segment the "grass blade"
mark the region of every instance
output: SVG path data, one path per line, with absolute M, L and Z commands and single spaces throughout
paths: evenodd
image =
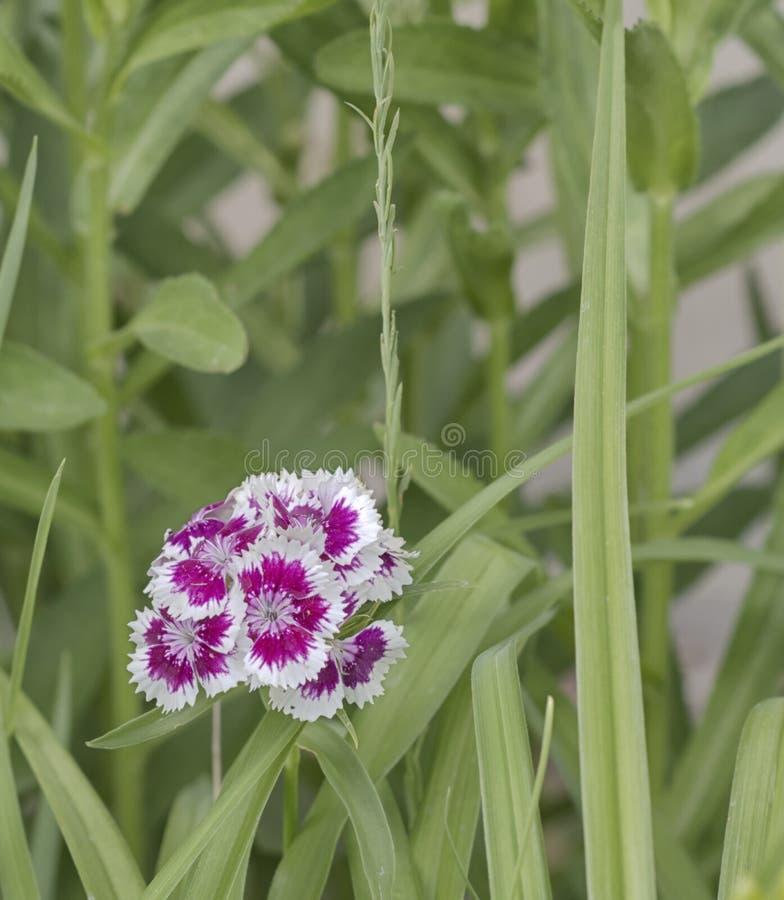
M 10 677 L 10 687 L 6 717 L 6 728 L 9 736 L 13 733 L 16 707 L 21 689 L 34 613 L 38 584 L 50 528 L 65 460 L 63 460 L 53 478 L 45 498 L 35 538 L 22 609 L 15 645 Z
M 27 161 L 15 213 L 0 266 L 0 345 L 3 338 L 20 268 L 25 241 L 37 168 L 37 137 L 33 142 Z
M 25 900 L 37 900 L 40 896 L 36 882 L 30 850 L 27 841 L 17 795 L 17 790 L 11 760 L 9 741 L 5 732 L 5 724 L 2 706 L 0 706 L 0 891 L 3 897 Z
M 145 884 L 135 860 L 117 825 L 91 784 L 70 755 L 61 745 L 47 722 L 25 696 L 20 695 L 14 736 L 53 812 L 86 894 L 105 900 L 138 900 Z M 0 671 L 0 695 L 5 703 L 9 684 L 8 679 Z
M 34 867 L 42 898 L 57 900 L 58 866 L 62 843 L 62 839 L 54 816 L 48 803 L 43 798 L 39 804 L 31 835 L 31 851 Z M 65 651 L 61 656 L 52 717 L 52 729 L 59 742 L 65 747 L 69 745 L 73 724 L 72 696 L 73 690 L 71 671 L 70 655 Z
M 784 842 L 784 804 L 780 801 L 784 793 L 784 699 L 773 699 L 760 704 L 753 709 L 746 722 L 739 745 L 723 851 L 718 900 L 732 900 L 743 878 L 761 875 L 766 867 L 773 863 L 778 867 L 781 861 L 780 853 Z
M 210 811 L 152 880 L 144 893 L 145 900 L 162 900 L 167 897 L 195 862 L 198 855 L 205 849 L 241 806 L 250 791 L 255 789 L 261 779 L 278 775 L 289 749 L 293 744 L 302 726 L 295 720 L 271 711 L 266 714 L 249 739 L 240 757 L 241 765 Z
M 620 1 L 607 0 L 600 56 L 599 85 L 585 246 L 576 374 L 573 467 L 573 538 L 575 630 L 580 738 L 580 767 L 588 894 L 594 900 L 655 900 L 652 830 L 629 534 L 625 444 L 626 284 L 625 254 L 625 141 L 624 34 Z
M 513 638 L 479 655 L 472 668 L 472 688 L 474 720 L 481 788 L 484 829 L 491 897 L 501 900 L 519 897 L 529 900 L 538 900 L 552 896 L 540 819 L 532 805 L 537 803 L 534 787 L 535 780 L 517 667 L 520 640 Z M 525 823 L 533 811 L 532 833 L 527 838 Z M 522 854 L 522 866 L 517 865 Z
M 325 722 L 306 727 L 298 741 L 300 748 L 314 754 L 327 780 L 340 798 L 352 823 L 364 872 L 373 900 L 391 898 L 395 875 L 395 850 L 391 832 L 382 803 L 370 777 L 355 751 Z

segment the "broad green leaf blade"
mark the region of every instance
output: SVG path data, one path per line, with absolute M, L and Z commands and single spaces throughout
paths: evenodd
M 131 49 L 121 77 L 126 76 L 142 65 L 180 53 L 251 35 L 255 37 L 275 26 L 294 17 L 305 14 L 328 4 L 330 0 L 238 0 L 216 4 L 210 0 L 189 0 L 174 2 L 160 3 Z
M 766 74 L 730 85 L 707 96 L 697 107 L 700 136 L 700 159 L 697 177 L 698 183 L 711 177 L 739 156 L 775 126 L 784 112 L 784 93 Z
M 692 845 L 714 821 L 727 802 L 738 741 L 746 718 L 753 705 L 773 693 L 781 670 L 781 649 L 784 644 L 784 606 L 781 602 L 784 580 L 781 576 L 760 571 L 756 575 L 747 592 L 706 708 L 695 730 L 677 762 L 665 800 L 669 817 L 681 838 Z M 781 560 L 784 556 L 784 481 L 776 489 L 773 510 L 773 521 L 765 546 L 766 554 Z
M 56 124 L 80 136 L 85 136 L 85 131 L 73 117 L 64 103 L 28 59 L 18 45 L 4 31 L 0 30 L 0 85 L 21 103 L 29 107 Z
M 113 750 L 132 746 L 168 736 L 200 717 L 212 707 L 219 699 L 225 703 L 230 697 L 237 696 L 247 688 L 240 686 L 221 696 L 209 697 L 201 693 L 193 705 L 170 713 L 164 713 L 156 707 L 119 726 L 103 735 L 88 742 L 88 746 L 94 749 Z
M 419 809 L 411 831 L 411 848 L 422 889 L 422 896 L 428 900 L 464 900 L 466 889 L 464 873 L 469 870 L 480 808 L 480 792 L 471 693 L 470 678 L 466 676 L 457 684 L 432 725 L 434 745 L 432 760 Z M 449 840 L 447 829 L 454 845 Z
M 167 429 L 162 431 L 136 432 L 125 438 L 122 447 L 123 457 L 133 470 L 164 495 L 194 506 L 202 506 L 228 494 L 229 490 L 245 477 L 248 448 L 226 436 L 212 431 L 192 429 Z
M 784 845 L 784 805 L 780 802 L 784 793 L 784 699 L 773 699 L 757 705 L 747 719 L 739 744 L 723 850 L 718 900 L 732 900 L 742 878 L 759 876 L 767 865 L 775 862 L 777 869 L 781 862 L 781 850 Z
M 474 109 L 499 112 L 513 110 L 517 111 L 538 111 L 536 53 L 533 48 L 486 29 L 478 30 L 443 21 L 396 26 L 394 36 L 395 84 L 395 101 L 428 104 L 458 103 Z M 341 93 L 367 94 L 372 83 L 366 28 L 343 35 L 321 49 L 315 59 L 316 75 L 328 86 Z
M 35 138 L 27 161 L 17 204 L 0 267 L 0 346 L 3 338 L 20 268 L 25 241 L 37 166 L 37 138 Z
M 762 174 L 738 184 L 702 206 L 679 224 L 676 229 L 676 269 L 680 283 L 685 286 L 744 257 L 784 231 L 784 177 L 774 174 Z
M 145 886 L 137 865 L 114 820 L 89 782 L 70 755 L 60 744 L 48 724 L 31 703 L 22 694 L 18 708 L 14 736 L 54 814 L 85 891 L 89 895 L 112 900 L 138 900 Z M 8 688 L 8 679 L 0 671 L 0 694 L 5 698 Z
M 307 727 L 300 735 L 297 745 L 314 754 L 325 777 L 341 800 L 352 824 L 370 894 L 376 900 L 391 899 L 395 875 L 395 851 L 391 832 L 382 803 L 370 777 L 354 749 L 327 723 L 316 723 Z
M 71 428 L 104 414 L 106 407 L 105 401 L 89 383 L 30 347 L 5 340 L 0 355 L 0 430 L 47 432 Z
M 573 466 L 573 549 L 575 636 L 580 736 L 580 765 L 588 896 L 596 900 L 655 900 L 653 845 L 630 544 L 626 477 L 625 414 L 626 320 L 624 31 L 619 0 L 608 0 L 605 6 L 583 272 L 576 373 Z
M 34 869 L 43 900 L 56 900 L 58 892 L 58 867 L 63 843 L 61 834 L 51 809 L 45 799 L 41 797 L 32 827 L 30 843 Z M 57 682 L 51 721 L 53 733 L 61 745 L 67 748 L 70 742 L 73 728 L 73 684 L 70 651 L 63 651 L 57 671 Z
M 40 896 L 17 796 L 17 789 L 11 760 L 9 740 L 6 734 L 6 723 L 2 704 L 0 704 L 0 891 L 3 897 L 25 900 L 37 900 Z
M 489 649 L 480 655 L 472 666 L 472 690 L 474 721 L 481 787 L 484 832 L 491 898 L 520 897 L 527 900 L 552 897 L 540 817 L 535 811 L 530 835 L 526 837 L 524 829 L 534 802 L 534 773 L 517 667 L 518 639 L 512 638 L 500 646 Z M 522 865 L 517 865 L 522 852 Z
M 357 222 L 365 215 L 371 201 L 376 173 L 376 157 L 367 157 L 349 162 L 312 188 L 304 192 L 289 203 L 278 221 L 257 246 L 245 257 L 230 267 L 220 279 L 221 292 L 231 307 L 238 307 L 247 303 L 332 241 L 337 235 Z
M 203 276 L 194 273 L 164 280 L 159 284 L 148 303 L 129 324 L 128 328 L 147 348 L 181 365 L 199 372 L 228 373 L 240 368 L 247 356 L 248 346 L 244 328 L 235 314 L 223 304 L 214 286 Z
M 630 177 L 639 190 L 665 196 L 673 194 L 689 185 L 694 178 L 698 156 L 697 121 L 690 104 L 686 81 L 676 58 L 664 34 L 653 24 L 641 23 L 626 36 L 626 58 L 627 148 Z
M 433 717 L 475 653 L 493 617 L 506 605 L 510 592 L 530 570 L 531 562 L 483 537 L 473 536 L 464 541 L 439 570 L 438 581 L 470 581 L 470 590 L 434 592 L 427 600 L 416 605 L 404 622 L 406 639 L 409 643 L 407 657 L 392 668 L 385 682 L 385 696 L 356 714 L 353 720 L 359 741 L 359 755 L 372 780 L 384 776 L 407 750 Z M 325 788 L 320 791 L 302 829 L 281 861 L 272 884 L 269 900 L 316 900 L 320 898 L 346 814 L 341 802 L 331 790 Z M 449 622 L 450 641 L 443 641 L 444 622 Z
M 38 585 L 50 528 L 56 503 L 65 460 L 63 460 L 53 478 L 46 495 L 37 528 L 18 627 L 10 676 L 10 687 L 5 719 L 9 736 L 13 733 L 16 707 L 21 690 L 34 614 Z
M 270 710 L 264 716 L 246 744 L 240 757 L 241 764 L 206 817 L 199 823 L 186 840 L 175 852 L 150 883 L 144 893 L 145 900 L 162 900 L 168 896 L 194 863 L 199 853 L 205 849 L 246 800 L 249 792 L 255 790 L 261 779 L 270 778 L 274 782 L 284 762 L 285 755 L 296 739 L 302 725 L 294 720 Z
M 252 38 L 242 39 L 221 43 L 200 52 L 190 59 L 174 76 L 162 92 L 134 135 L 115 160 L 111 177 L 110 195 L 113 208 L 122 213 L 130 213 L 135 209 L 164 163 L 194 118 L 215 83 L 232 62 L 250 46 Z

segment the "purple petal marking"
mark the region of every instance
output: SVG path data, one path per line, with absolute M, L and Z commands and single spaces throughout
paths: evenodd
M 147 651 L 147 667 L 150 678 L 154 680 L 165 681 L 169 693 L 176 693 L 185 687 L 193 685 L 195 678 L 192 664 L 186 656 L 180 656 L 170 651 L 164 644 L 158 644 L 150 647 Z
M 332 717 L 343 704 L 344 693 L 339 671 L 334 659 L 330 657 L 315 677 L 296 688 L 282 689 L 274 687 L 270 689 L 270 698 L 271 706 L 288 714 L 301 721 L 315 721 L 321 717 Z
M 388 646 L 388 642 L 383 630 L 378 625 L 371 625 L 352 638 L 342 643 L 344 651 L 342 666 L 343 677 L 346 687 L 353 688 L 360 683 L 364 684 L 370 681 L 376 663 L 383 658 Z
M 340 558 L 360 539 L 357 527 L 359 516 L 358 512 L 343 498 L 339 498 L 334 504 L 324 519 L 324 525 L 326 532 L 326 542 L 325 551 L 329 557 Z
M 175 563 L 172 567 L 171 576 L 171 583 L 176 592 L 185 594 L 189 605 L 196 608 L 210 606 L 225 600 L 226 596 L 226 587 L 223 571 L 218 567 L 197 559 L 187 559 Z

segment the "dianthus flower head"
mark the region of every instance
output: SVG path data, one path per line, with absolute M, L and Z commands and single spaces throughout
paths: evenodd
M 347 701 L 361 706 L 383 693 L 382 681 L 390 665 L 405 654 L 401 627 L 385 620 L 372 621 L 366 609 L 397 597 L 411 581 L 410 557 L 401 538 L 384 527 L 370 491 L 351 471 L 330 471 L 251 475 L 224 500 L 201 509 L 178 531 L 165 534 L 163 550 L 150 568 L 147 589 L 154 608 L 139 613 L 131 628 L 135 648 L 129 668 L 139 689 L 166 711 L 194 703 L 201 684 L 210 697 L 243 681 L 252 689 L 269 687 L 271 705 L 307 722 L 334 714 Z

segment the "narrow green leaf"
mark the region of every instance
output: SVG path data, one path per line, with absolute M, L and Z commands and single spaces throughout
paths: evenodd
M 171 858 L 175 851 L 187 838 L 193 830 L 207 816 L 212 804 L 212 796 L 211 779 L 205 774 L 184 787 L 178 792 L 170 809 L 157 857 L 156 872 Z M 185 888 L 181 883 L 170 895 L 171 900 L 186 900 Z
M 595 900 L 655 900 L 652 830 L 629 531 L 625 435 L 626 299 L 625 237 L 625 131 L 624 34 L 620 0 L 607 0 L 601 47 L 597 108 L 586 231 L 576 373 L 573 466 L 573 543 L 575 632 L 580 738 L 580 764 L 588 895 Z
M 395 874 L 395 853 L 391 831 L 381 801 L 370 777 L 354 749 L 326 722 L 309 725 L 301 734 L 297 742 L 301 748 L 314 754 L 326 778 L 341 800 L 352 824 L 370 894 L 376 900 L 391 898 Z
M 664 34 L 652 23 L 641 23 L 626 35 L 626 59 L 627 149 L 630 176 L 638 189 L 660 195 L 670 195 L 688 186 L 695 176 L 698 156 L 697 122 L 690 103 L 686 81 L 679 64 Z
M 115 160 L 112 172 L 110 191 L 112 205 L 117 211 L 127 214 L 135 209 L 164 163 L 194 118 L 215 83 L 232 62 L 250 46 L 252 38 L 245 38 L 218 44 L 196 54 L 172 78 L 142 121 L 137 131 Z
M 784 112 L 784 93 L 766 74 L 730 85 L 707 96 L 697 107 L 701 150 L 697 182 L 705 181 L 736 159 L 777 124 Z
M 194 273 L 164 280 L 158 285 L 148 303 L 129 324 L 128 328 L 147 348 L 185 367 L 201 372 L 228 373 L 240 367 L 247 357 L 248 346 L 244 328 L 235 314 L 223 304 L 214 286 L 203 276 Z
M 784 17 L 773 6 L 762 9 L 756 14 L 745 19 L 741 27 L 741 35 L 762 61 L 768 73 L 777 83 L 780 87 L 784 88 Z
M 733 430 L 716 455 L 708 477 L 703 485 L 694 496 L 692 506 L 675 517 L 672 523 L 673 533 L 681 531 L 696 520 L 730 490 L 740 477 L 764 459 L 778 451 L 784 444 L 784 384 L 780 384 L 772 390 L 753 408 L 744 421 Z
M 553 444 L 534 456 L 509 467 L 508 471 L 482 490 L 474 494 L 424 538 L 418 545 L 419 554 L 414 567 L 415 580 L 422 580 L 425 576 L 449 550 L 505 497 L 544 468 L 563 456 L 572 449 L 572 439 L 567 437 Z M 693 385 L 749 364 L 784 346 L 784 337 L 766 343 L 723 363 L 676 383 L 664 386 L 631 401 L 626 408 L 627 417 L 638 415 L 653 406 L 661 399 Z
M 138 900 L 145 886 L 136 863 L 116 824 L 92 786 L 70 755 L 60 744 L 46 721 L 23 694 L 19 701 L 14 736 L 54 814 L 85 891 L 89 895 L 112 900 Z M 0 671 L 0 696 L 6 698 L 8 687 L 8 678 Z
M 536 93 L 536 54 L 533 48 L 486 29 L 478 30 L 443 21 L 396 26 L 394 38 L 395 78 L 395 101 L 428 104 L 459 103 L 473 109 L 495 111 L 535 111 L 539 108 Z M 316 75 L 329 87 L 344 93 L 367 94 L 372 83 L 366 28 L 342 35 L 321 49 L 315 59 Z
M 39 802 L 31 834 L 31 853 L 37 880 L 43 900 L 56 900 L 58 891 L 58 866 L 62 848 L 62 837 L 49 805 L 43 797 Z M 52 715 L 52 731 L 60 744 L 67 748 L 70 742 L 73 725 L 73 683 L 70 651 L 63 651 L 57 671 L 57 680 Z
M 395 855 L 395 878 L 392 893 L 393 900 L 422 900 L 422 895 L 411 855 L 409 836 L 394 794 L 387 779 L 382 779 L 377 787 L 392 836 Z M 352 829 L 345 835 L 355 900 L 371 900 L 368 886 L 365 878 L 356 837 Z
M 17 789 L 11 759 L 9 741 L 6 735 L 6 724 L 2 706 L 0 703 L 0 891 L 4 897 L 22 900 L 37 900 L 40 896 L 35 877 L 32 860 L 26 837 L 17 795 Z
M 265 772 L 255 785 L 235 808 L 230 818 L 214 835 L 185 880 L 180 885 L 183 895 L 190 900 L 213 900 L 217 897 L 240 900 L 244 895 L 244 884 L 250 854 L 260 819 L 273 788 L 280 775 L 290 751 L 288 746 Z M 249 741 L 234 761 L 223 782 L 222 793 L 231 790 L 234 783 L 253 762 L 253 754 L 258 751 L 256 745 Z
M 739 745 L 723 851 L 718 900 L 732 900 L 742 878 L 760 875 L 763 867 L 772 863 L 780 864 L 780 854 L 784 841 L 784 806 L 780 799 L 784 794 L 784 699 L 773 699 L 757 705 L 750 714 L 743 729 Z
M 37 139 L 35 137 L 27 162 L 16 208 L 0 267 L 0 345 L 3 338 L 20 268 L 25 241 L 37 166 Z
M 172 0 L 159 4 L 143 30 L 132 46 L 120 77 L 125 77 L 140 66 L 180 53 L 251 35 L 255 38 L 276 25 L 326 5 L 332 0 L 246 0 L 230 0 L 217 5 L 209 0 Z
M 105 401 L 89 383 L 30 347 L 5 340 L 0 357 L 0 430 L 45 431 L 58 431 L 74 427 L 103 414 L 106 408 Z
M 477 827 L 480 808 L 480 792 L 473 718 L 470 678 L 466 675 L 456 686 L 440 711 L 431 728 L 433 733 L 434 749 L 421 803 L 411 830 L 411 849 L 422 886 L 422 896 L 428 900 L 464 900 L 466 887 L 463 873 L 468 870 Z M 452 837 L 454 852 L 446 833 L 447 826 Z
M 781 669 L 781 649 L 784 644 L 784 605 L 782 601 L 782 575 L 758 571 L 746 594 L 705 711 L 677 762 L 665 801 L 669 817 L 682 839 L 692 845 L 714 821 L 728 800 L 737 744 L 746 718 L 752 706 L 774 692 Z M 773 521 L 765 546 L 766 554 L 780 561 L 784 555 L 784 481 L 776 489 L 773 507 Z
M 34 614 L 38 585 L 50 528 L 53 516 L 65 460 L 63 460 L 53 478 L 46 495 L 37 528 L 17 634 L 10 677 L 10 688 L 6 713 L 6 725 L 9 736 L 13 733 L 16 707 L 21 690 Z
M 19 510 L 34 516 L 38 516 L 50 483 L 49 473 L 45 467 L 0 447 L 0 500 L 8 507 Z M 98 543 L 102 540 L 102 534 L 94 512 L 88 504 L 68 486 L 64 486 L 59 494 L 58 513 L 63 523 L 78 529 Z
M 542 62 L 541 87 L 543 108 L 550 122 L 551 155 L 554 178 L 558 196 L 558 217 L 572 275 L 577 276 L 581 270 L 588 189 L 595 114 L 598 71 L 598 53 L 597 42 L 587 26 L 581 10 L 571 0 L 537 0 L 540 26 L 539 39 Z
M 784 558 L 779 554 L 752 549 L 730 540 L 697 536 L 655 540 L 632 547 L 633 562 L 636 566 L 646 562 L 663 560 L 677 562 L 686 562 L 741 563 L 764 572 L 784 575 Z
M 244 258 L 230 267 L 220 280 L 221 292 L 231 307 L 238 307 L 248 302 L 332 241 L 334 237 L 361 219 L 366 213 L 371 200 L 376 172 L 376 159 L 370 156 L 348 163 L 312 188 L 306 191 L 287 204 L 282 216 L 260 243 Z
M 531 567 L 528 561 L 482 537 L 472 536 L 464 541 L 439 570 L 438 581 L 470 581 L 470 590 L 435 592 L 427 601 L 417 604 L 405 621 L 405 635 L 410 645 L 405 659 L 391 669 L 385 683 L 385 695 L 371 707 L 365 706 L 353 719 L 359 742 L 359 756 L 372 779 L 378 779 L 387 773 L 425 728 L 452 688 L 476 651 L 492 619 L 506 604 L 511 591 Z M 300 832 L 284 856 L 276 872 L 268 900 L 318 900 L 322 893 L 336 845 L 347 816 L 342 804 L 331 790 L 321 789 Z M 450 622 L 450 641 L 442 640 L 445 621 Z
M 249 739 L 240 757 L 242 764 L 209 812 L 151 881 L 144 893 L 145 900 L 162 900 L 167 897 L 194 863 L 198 854 L 208 846 L 224 825 L 242 805 L 249 792 L 255 789 L 262 778 L 270 777 L 273 783 L 279 773 L 285 759 L 285 755 L 296 739 L 303 725 L 288 717 L 270 710 L 265 715 Z
M 92 749 L 113 750 L 136 745 L 168 736 L 200 717 L 211 708 L 218 699 L 225 703 L 231 696 L 236 696 L 247 688 L 239 687 L 218 698 L 199 695 L 193 706 L 188 706 L 170 713 L 163 713 L 160 709 L 154 708 L 115 728 L 103 735 L 86 743 Z
M 65 105 L 11 37 L 0 29 L 0 84 L 21 103 L 31 108 L 56 124 L 81 136 L 85 136 L 85 131 L 69 112 Z
M 680 283 L 686 286 L 744 257 L 784 231 L 784 177 L 774 174 L 757 175 L 733 187 L 702 206 L 679 224 L 676 229 L 676 269 Z
M 474 721 L 481 787 L 485 842 L 491 898 L 521 897 L 525 900 L 538 900 L 552 896 L 540 818 L 535 810 L 531 834 L 526 837 L 525 824 L 531 813 L 532 804 L 537 803 L 534 792 L 534 773 L 517 667 L 520 640 L 515 637 L 481 654 L 472 666 L 472 689 Z M 522 866 L 517 865 L 522 853 Z

